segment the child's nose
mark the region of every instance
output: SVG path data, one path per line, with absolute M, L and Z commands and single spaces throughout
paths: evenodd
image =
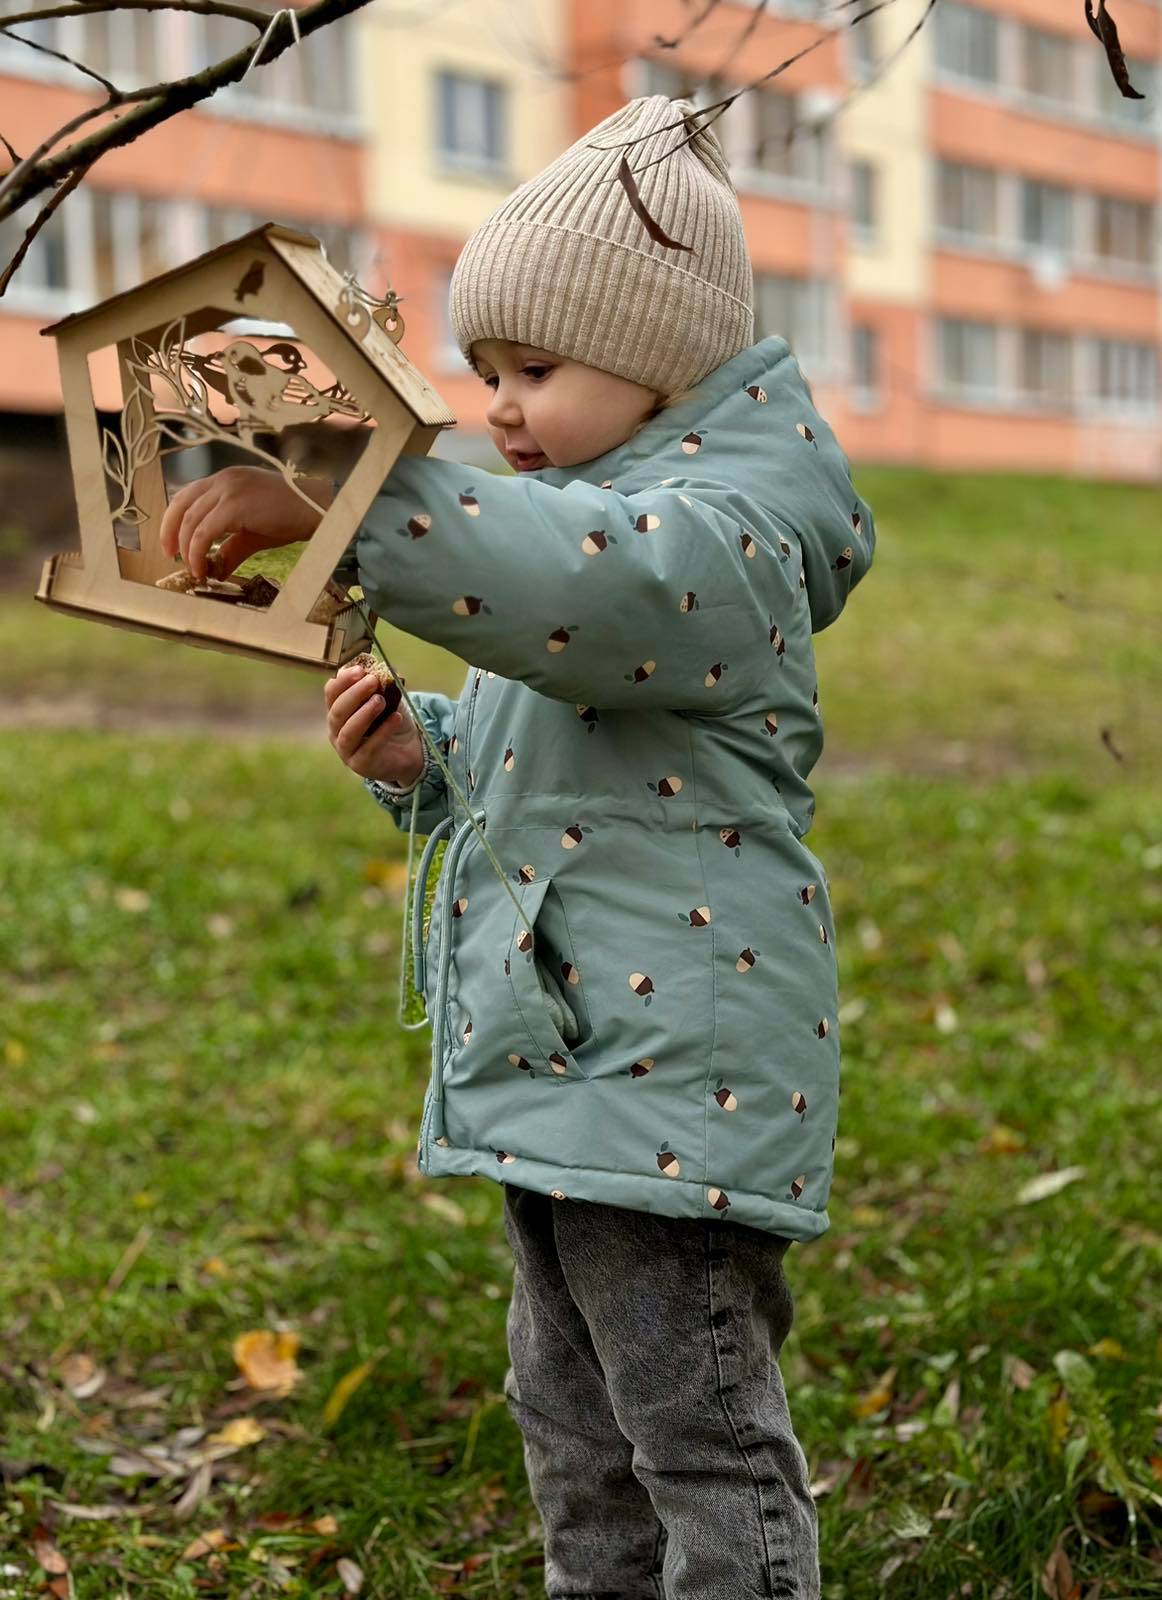
M 486 412 L 486 419 L 489 425 L 498 427 L 519 425 L 522 419 L 520 408 L 511 392 L 498 388 L 492 392 L 492 398 Z

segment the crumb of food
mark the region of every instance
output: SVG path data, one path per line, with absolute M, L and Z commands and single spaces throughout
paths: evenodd
M 385 707 L 381 714 L 371 723 L 367 730 L 368 735 L 391 716 L 400 704 L 402 696 L 399 682 L 394 677 L 385 662 L 376 659 L 372 653 L 366 651 L 357 655 L 347 664 L 361 668 L 363 672 L 373 673 L 379 680 L 381 692 L 385 700 Z
M 243 587 L 243 602 L 248 606 L 266 608 L 270 606 L 281 591 L 278 583 L 262 574 L 256 573 L 238 580 Z
M 188 592 L 197 586 L 199 582 L 188 568 L 183 567 L 155 581 L 155 586 L 161 589 L 173 592 Z

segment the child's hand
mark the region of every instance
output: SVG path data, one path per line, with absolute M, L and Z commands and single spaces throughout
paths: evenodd
M 325 684 L 324 695 L 328 711 L 327 723 L 330 742 L 346 765 L 361 777 L 409 785 L 418 777 L 424 766 L 424 753 L 420 736 L 405 706 L 401 704 L 370 736 L 367 730 L 385 708 L 379 682 L 374 673 L 364 673 L 360 667 L 347 665 Z
M 161 522 L 160 541 L 164 553 L 180 557 L 196 578 L 207 576 L 207 558 L 218 539 L 224 540 L 216 554 L 218 576 L 225 577 L 257 551 L 310 539 L 333 496 L 331 485 L 323 480 L 304 480 L 303 486 L 320 507 L 316 512 L 295 493 L 277 471 L 246 466 L 232 466 L 183 487 L 171 500 Z

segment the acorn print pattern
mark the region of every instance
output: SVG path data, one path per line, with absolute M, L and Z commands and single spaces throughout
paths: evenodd
M 704 679 L 704 687 L 709 688 L 715 687 L 729 667 L 726 662 L 718 662 L 711 666 Z
M 809 905 L 813 899 L 816 892 L 816 886 L 813 882 L 803 886 L 799 891 L 799 899 L 803 905 Z
M 853 550 L 851 546 L 847 546 L 837 557 L 835 561 L 832 565 L 832 570 L 840 572 L 846 569 L 851 563 L 853 559 Z
M 757 552 L 757 544 L 751 533 L 745 532 L 740 537 L 740 543 L 743 554 L 748 558 L 753 559 Z
M 580 972 L 574 964 L 566 961 L 561 966 L 561 972 L 563 980 L 567 983 L 575 986 L 580 983 Z
M 531 1065 L 527 1059 L 518 1053 L 511 1053 L 506 1057 L 510 1065 L 520 1070 L 531 1073 Z
M 414 540 L 423 537 L 429 532 L 432 525 L 432 517 L 426 513 L 417 513 L 408 520 L 406 527 L 395 530 L 403 537 L 409 537 Z
M 633 1063 L 629 1070 L 629 1075 L 634 1078 L 644 1077 L 655 1067 L 655 1058 L 643 1057 Z
M 461 918 L 468 908 L 469 902 L 466 897 L 460 897 L 452 904 L 451 911 L 452 918 Z
M 473 1024 L 470 1018 L 463 1031 L 462 1037 L 464 1045 L 467 1045 L 471 1039 L 473 1031 Z
M 609 544 L 617 544 L 616 538 L 608 534 L 603 530 L 593 530 L 585 535 L 581 541 L 581 550 L 588 556 L 596 556 L 605 550 Z
M 635 972 L 630 974 L 628 982 L 633 993 L 643 1000 L 646 1006 L 650 1005 L 655 989 L 651 978 L 645 974 Z
M 578 716 L 586 725 L 586 731 L 591 734 L 598 724 L 599 716 L 597 709 L 592 706 L 578 704 L 575 708 Z
M 459 494 L 459 504 L 469 516 L 476 517 L 480 516 L 480 507 L 471 487 Z
M 680 793 L 683 787 L 683 780 L 677 774 L 659 779 L 657 783 L 647 782 L 647 787 L 659 797 L 664 799 L 673 797 Z
M 575 824 L 565 829 L 560 841 L 562 848 L 567 849 L 572 849 L 582 842 L 583 837 L 593 832 L 592 828 Z
M 796 430 L 805 441 L 812 444 L 817 450 L 818 448 L 816 437 L 811 429 L 807 424 L 801 422 L 796 425 Z
M 862 536 L 862 520 L 858 505 L 853 508 L 851 516 L 853 531 L 857 536 Z
M 741 951 L 735 963 L 736 970 L 741 973 L 746 973 L 753 969 L 760 953 L 748 947 Z
M 684 453 L 688 455 L 696 454 L 701 448 L 703 441 L 703 436 L 696 432 L 689 432 L 681 441 L 681 447 Z
M 730 1202 L 728 1197 L 720 1188 L 712 1187 L 707 1190 L 706 1199 L 713 1209 L 723 1214 L 730 1208 Z
M 741 834 L 736 828 L 721 828 L 719 832 L 719 839 L 726 848 L 732 850 L 736 858 L 741 856 Z
M 714 1100 L 724 1111 L 731 1112 L 736 1111 L 738 1104 L 736 1097 L 730 1089 L 724 1085 L 723 1079 L 718 1078 Z
M 546 642 L 546 649 L 551 653 L 558 653 L 564 650 L 570 641 L 573 634 L 579 631 L 579 625 L 572 625 L 568 627 L 562 626 L 551 633 Z
M 510 772 L 514 769 L 515 763 L 515 756 L 513 748 L 510 744 L 505 750 L 502 764 L 504 772 Z
M 785 655 L 785 638 L 772 617 L 769 620 L 769 640 L 772 647 L 780 658 Z
M 656 660 L 647 660 L 634 669 L 632 673 L 624 675 L 625 681 L 637 684 L 647 681 L 656 669 Z
M 679 920 L 687 924 L 692 928 L 703 928 L 711 925 L 711 912 L 708 904 L 691 909 L 687 914 L 679 914 Z
M 498 1163 L 503 1164 L 511 1164 L 515 1162 L 517 1158 L 514 1154 L 500 1150 L 495 1152 Z
M 806 1174 L 801 1174 L 792 1180 L 789 1190 L 789 1194 L 790 1198 L 796 1201 L 801 1197 L 806 1183 Z
M 514 880 L 522 885 L 526 885 L 534 881 L 536 877 L 536 868 L 531 864 L 524 864 L 513 874 Z
M 768 397 L 764 389 L 760 386 L 756 385 L 746 387 L 745 393 L 756 402 L 760 404 L 767 404 Z
M 479 596 L 463 596 L 454 601 L 451 608 L 455 614 L 462 616 L 473 616 L 482 612 L 487 615 L 491 615 L 491 609 Z
M 526 929 L 521 929 L 516 938 L 516 949 L 527 957 L 531 957 L 535 942 L 532 934 Z
M 778 725 L 777 714 L 773 711 L 766 713 L 764 720 L 764 731 L 767 735 L 772 737 L 776 735 L 778 730 Z
M 549 1065 L 554 1073 L 558 1075 L 563 1075 L 567 1073 L 568 1067 L 568 1062 L 566 1057 L 560 1052 L 553 1052 L 548 1058 Z
M 827 1020 L 824 1016 L 818 1023 L 815 1031 L 818 1038 L 822 1039 L 828 1036 L 829 1030 L 829 1025 Z
M 654 514 L 640 514 L 633 522 L 633 528 L 640 533 L 651 533 L 661 526 L 661 518 Z
M 799 1090 L 792 1093 L 791 1102 L 794 1111 L 800 1115 L 800 1121 L 804 1119 L 806 1114 L 807 1104 L 805 1097 Z
M 692 591 L 688 591 L 682 595 L 679 604 L 679 610 L 682 614 L 686 614 L 701 607 L 696 592 Z
M 660 1170 L 668 1177 L 676 1179 L 680 1176 L 680 1165 L 677 1158 L 669 1148 L 668 1144 L 663 1144 L 657 1154 L 657 1163 Z

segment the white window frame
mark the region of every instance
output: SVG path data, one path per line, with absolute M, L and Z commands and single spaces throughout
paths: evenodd
M 848 325 L 848 336 L 850 357 L 849 402 L 852 409 L 863 412 L 871 412 L 882 408 L 884 397 L 883 370 L 883 334 L 881 328 L 873 323 L 851 320 Z M 855 356 L 855 341 L 858 334 L 869 334 L 871 340 L 874 383 L 870 387 L 857 382 L 857 370 Z

